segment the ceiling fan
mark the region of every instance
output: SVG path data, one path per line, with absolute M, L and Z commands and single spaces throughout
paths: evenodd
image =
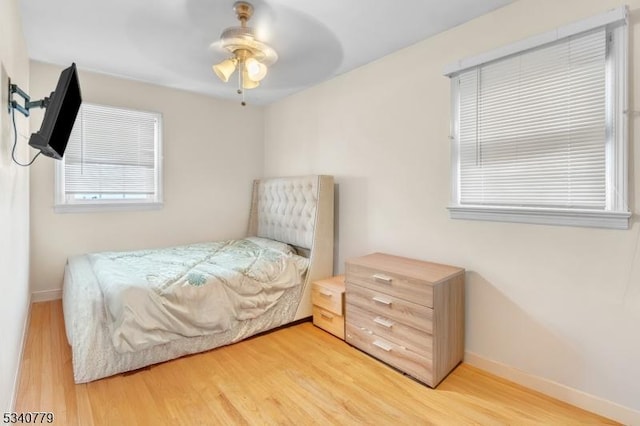
M 250 3 L 243 1 L 238 1 L 232 6 L 241 25 L 227 28 L 221 33 L 220 41 L 213 44 L 219 46 L 230 54 L 228 58 L 212 67 L 214 72 L 223 82 L 227 82 L 236 70 L 238 71 L 238 87 L 237 91 L 242 97 L 241 105 L 246 105 L 244 98 L 244 90 L 258 87 L 267 74 L 269 66 L 274 64 L 278 58 L 276 51 L 269 45 L 257 39 L 254 30 L 246 25 L 253 13 L 253 7 Z

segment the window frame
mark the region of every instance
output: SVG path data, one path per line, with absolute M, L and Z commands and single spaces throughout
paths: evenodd
M 95 199 L 74 199 L 70 196 L 65 194 L 65 158 L 55 163 L 55 188 L 54 213 L 63 213 L 103 212 L 116 211 L 132 211 L 157 210 L 163 208 L 163 118 L 160 112 L 147 111 L 131 108 L 93 103 L 83 102 L 83 105 L 90 105 L 144 113 L 154 116 L 157 121 L 154 156 L 156 165 L 154 178 L 155 178 L 156 193 L 147 200 L 133 199 L 124 199 L 120 200 L 108 199 L 101 200 Z
M 448 66 L 445 70 L 445 75 L 451 77 L 451 203 L 448 207 L 451 219 L 466 219 L 524 223 L 628 229 L 631 215 L 628 205 L 628 87 L 628 13 L 626 7 L 620 7 L 604 14 L 569 25 L 475 57 L 464 59 Z M 489 62 L 516 55 L 583 33 L 602 27 L 607 27 L 607 36 L 613 38 L 606 59 L 606 106 L 608 137 L 605 143 L 606 169 L 606 206 L 604 210 L 537 207 L 495 206 L 460 204 L 459 102 L 457 78 L 459 73 Z

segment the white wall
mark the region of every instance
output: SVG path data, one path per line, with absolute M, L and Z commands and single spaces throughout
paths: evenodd
M 471 354 L 558 384 L 603 400 L 640 412 L 640 254 L 639 249 L 640 149 L 637 144 L 639 119 L 636 114 L 631 117 L 631 208 L 635 215 L 631 228 L 626 231 L 455 220 L 450 219 L 446 207 L 450 200 L 450 144 L 449 140 L 450 84 L 441 73 L 446 64 L 601 13 L 625 3 L 631 7 L 631 107 L 638 111 L 640 84 L 640 0 L 522 0 L 268 107 L 265 113 L 265 175 L 320 173 L 335 174 L 338 187 L 338 272 L 344 271 L 344 259 L 378 251 L 463 266 L 467 268 L 466 348 Z
M 54 159 L 40 157 L 31 168 L 31 283 L 35 298 L 58 295 L 61 288 L 64 265 L 68 256 L 95 251 L 146 248 L 244 236 L 247 226 L 253 178 L 261 177 L 263 170 L 263 109 L 192 93 L 82 71 L 82 64 L 78 63 L 83 100 L 87 102 L 162 112 L 164 128 L 164 208 L 156 211 L 57 214 L 53 212 L 54 194 Z M 34 97 L 47 95 L 55 86 L 61 68 L 37 62 L 31 62 L 31 93 Z M 42 118 L 42 112 L 36 110 L 32 116 L 32 129 L 38 129 Z
M 13 132 L 6 106 L 7 92 L 6 83 L 4 79 L 0 83 L 1 103 L 0 112 L 0 305 L 0 411 L 10 411 L 13 405 L 24 332 L 28 314 L 29 294 L 28 276 L 29 252 L 29 174 L 28 170 L 13 164 L 10 158 L 11 147 L 13 143 Z M 25 90 L 29 90 L 29 66 L 23 34 L 19 9 L 19 2 L 15 0 L 1 0 L 0 5 L 0 61 L 11 80 Z M 29 154 L 24 135 L 28 135 L 29 124 L 27 119 L 18 114 L 16 119 L 19 135 L 16 156 L 23 161 L 27 160 Z

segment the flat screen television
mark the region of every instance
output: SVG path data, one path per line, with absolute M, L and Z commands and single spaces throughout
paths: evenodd
M 75 62 L 61 72 L 54 92 L 49 96 L 40 130 L 32 134 L 29 140 L 29 145 L 40 150 L 42 154 L 57 159 L 62 159 L 80 107 L 82 102 L 80 87 Z

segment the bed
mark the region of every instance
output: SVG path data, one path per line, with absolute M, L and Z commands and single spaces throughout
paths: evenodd
M 69 258 L 65 269 L 63 289 L 63 306 L 66 334 L 72 349 L 74 379 L 76 383 L 83 383 L 233 343 L 253 335 L 311 316 L 311 281 L 333 275 L 333 219 L 334 185 L 332 176 L 316 175 L 310 176 L 254 180 L 247 238 L 154 250 L 86 254 Z M 248 311 L 228 307 L 228 297 L 206 296 L 202 293 L 191 293 L 198 309 L 168 306 L 166 297 L 154 308 L 141 308 L 133 302 L 151 293 L 155 295 L 164 284 L 150 290 L 144 288 L 144 282 L 152 283 L 165 275 L 180 277 L 171 287 L 176 291 L 198 292 L 211 268 L 243 271 L 243 281 L 236 288 L 241 293 L 255 293 L 256 287 L 254 280 L 247 284 L 246 277 L 263 274 L 251 272 L 256 261 L 243 257 L 246 252 L 257 253 L 259 259 L 283 255 L 292 260 L 298 274 L 293 273 L 290 280 L 280 279 L 276 285 L 269 284 L 270 293 L 253 299 L 238 298 L 236 305 L 249 306 Z M 186 321 L 172 332 L 147 323 L 150 318 L 161 323 L 175 323 L 175 318 L 192 315 L 204 306 L 208 316 L 219 311 L 236 313 L 233 315 L 219 314 L 215 319 L 196 317 L 198 323 L 206 323 L 207 332 L 203 332 Z M 239 257 L 240 266 L 229 266 L 213 257 L 213 251 L 233 263 Z M 189 253 L 196 261 L 175 261 L 183 253 Z M 134 323 L 147 324 L 143 331 L 125 334 L 136 327 Z M 265 274 L 282 277 L 281 273 L 272 271 Z M 120 270 L 131 270 L 133 278 Z M 105 284 L 110 280 L 116 283 L 115 287 Z M 169 319 L 160 316 L 169 311 Z M 229 285 L 223 277 L 228 294 Z

